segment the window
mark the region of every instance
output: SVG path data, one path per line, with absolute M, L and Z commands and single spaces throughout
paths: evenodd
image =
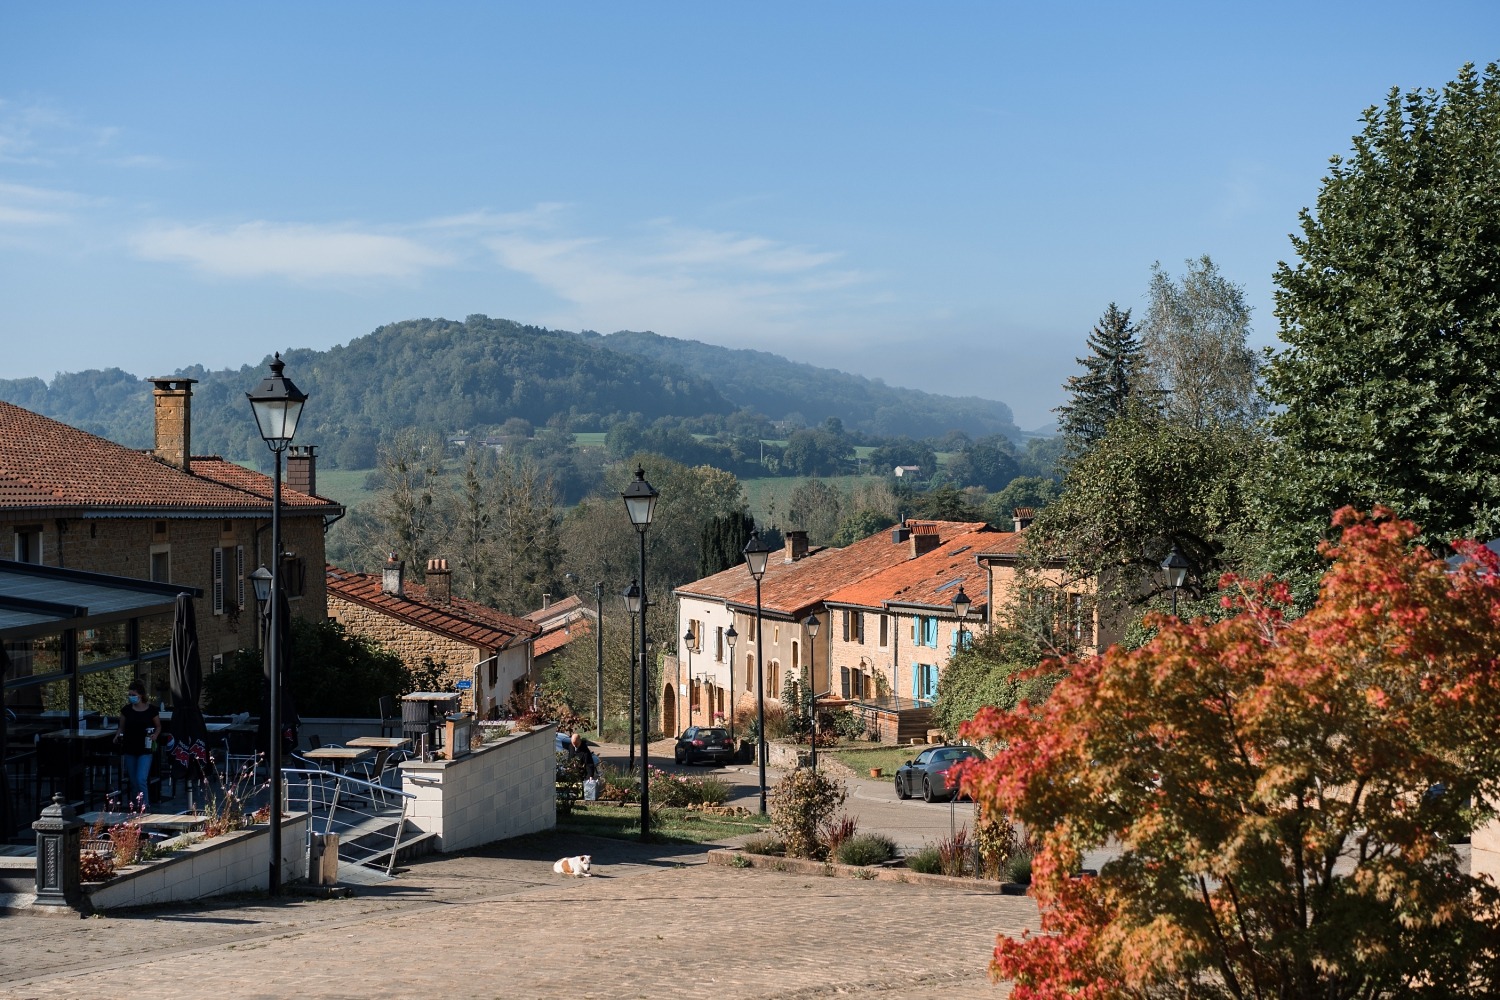
M 171 579 L 170 547 L 165 545 L 152 545 L 150 553 L 150 574 L 149 579 L 154 582 L 169 583 Z
M 743 687 L 746 691 L 754 690 L 755 659 L 753 654 L 746 654 L 746 660 L 745 677 Z
M 856 610 L 853 614 L 853 623 L 854 641 L 862 645 L 865 641 L 864 613 Z
M 851 621 L 852 613 L 848 610 L 841 611 L 842 621 L 843 641 L 847 642 L 851 641 Z
M 212 614 L 221 616 L 225 611 L 225 593 L 224 589 L 225 565 L 225 550 L 217 547 L 211 550 L 211 596 Z
M 285 552 L 282 558 L 282 587 L 288 598 L 299 598 L 305 595 L 306 579 L 306 561 L 291 552 Z
M 937 631 L 937 618 L 930 616 L 915 616 L 912 623 L 912 640 L 915 645 L 924 646 L 936 649 L 938 644 Z
M 841 695 L 846 700 L 851 697 L 851 670 L 847 667 L 840 667 L 840 679 Z
M 913 664 L 913 682 L 912 697 L 917 700 L 924 701 L 930 701 L 935 697 L 936 693 L 938 673 L 936 665 L 924 664 Z
M 879 646 L 886 649 L 889 645 L 889 617 L 882 613 L 879 617 Z
M 715 662 L 722 662 L 724 658 L 724 627 L 716 627 L 715 648 Z
M 14 559 L 18 562 L 37 564 L 42 563 L 42 527 L 38 525 L 17 527 L 14 530 Z
M 779 661 L 772 661 L 769 665 L 768 671 L 769 675 L 769 682 L 767 696 L 780 699 L 781 695 L 781 669 Z
M 791 645 L 791 653 L 792 671 L 800 671 L 800 648 L 798 642 L 793 641 Z
M 757 620 L 752 618 L 748 622 L 748 633 L 747 640 L 753 643 L 756 639 L 756 634 L 758 626 Z

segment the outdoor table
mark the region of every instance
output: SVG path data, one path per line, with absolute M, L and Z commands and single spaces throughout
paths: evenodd
M 363 746 L 351 747 L 323 747 L 302 752 L 301 756 L 319 763 L 327 762 L 333 765 L 340 774 L 347 766 L 371 756 L 375 752 L 373 748 Z
M 40 733 L 37 740 L 62 741 L 69 745 L 65 785 L 69 797 L 93 800 L 96 792 L 92 780 L 96 767 L 101 766 L 105 768 L 105 785 L 111 785 L 117 762 L 112 755 L 113 741 L 117 731 L 113 729 L 63 728 Z
M 393 737 L 362 736 L 347 741 L 347 747 L 363 747 L 378 750 L 382 749 L 391 750 L 407 749 L 411 742 L 409 738 Z

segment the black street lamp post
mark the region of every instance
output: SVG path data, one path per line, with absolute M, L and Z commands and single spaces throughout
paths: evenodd
M 747 567 L 755 582 L 756 588 L 756 626 L 755 630 L 756 656 L 755 672 L 758 739 L 759 801 L 761 815 L 767 815 L 767 786 L 766 782 L 767 750 L 765 727 L 763 644 L 762 636 L 763 632 L 762 583 L 771 549 L 761 540 L 757 530 L 743 549 Z
M 604 738 L 603 720 L 604 710 L 603 634 L 602 619 L 603 591 L 605 586 L 602 581 L 596 584 L 595 592 L 596 602 L 596 620 L 594 626 L 596 637 L 596 721 L 597 739 L 602 742 Z
M 732 744 L 735 735 L 734 728 L 734 722 L 736 711 L 734 688 L 735 665 L 734 652 L 738 634 L 732 622 L 724 635 L 729 650 L 729 687 L 728 726 Z M 738 748 L 736 743 L 736 753 Z
M 696 697 L 692 670 L 692 659 L 694 634 L 690 627 L 684 634 L 683 638 L 687 655 L 687 669 L 689 700 L 689 729 L 693 721 Z
M 957 630 L 955 640 L 955 652 L 961 652 L 964 648 L 965 631 L 964 626 L 969 614 L 971 603 L 961 584 L 953 602 L 953 612 L 957 622 Z
M 622 594 L 631 625 L 630 668 L 631 695 L 628 713 L 630 730 L 628 760 L 628 769 L 633 769 L 635 761 L 636 679 L 636 665 L 638 653 L 636 630 L 642 604 L 640 588 L 636 579 Z
M 810 709 L 811 719 L 811 767 L 815 772 L 817 768 L 818 721 L 817 704 L 816 663 L 816 640 L 821 623 L 815 614 L 810 614 L 803 623 L 809 634 L 810 640 L 808 648 Z
M 1172 588 L 1172 613 L 1175 618 L 1177 614 L 1178 592 L 1185 582 L 1190 565 L 1174 543 L 1170 552 L 1160 565 L 1165 575 L 1167 584 Z
M 640 698 L 641 766 L 640 776 L 641 824 L 641 841 L 648 841 L 650 833 L 648 752 L 650 687 L 649 682 L 649 661 L 646 647 L 647 623 L 646 619 L 647 601 L 642 599 L 640 610 L 641 657 Z M 638 466 L 635 478 L 622 493 L 629 517 L 639 536 L 639 571 L 643 598 L 646 587 L 646 534 L 650 526 L 659 494 L 645 479 L 644 469 Z
M 267 596 L 270 606 L 267 646 L 270 666 L 270 688 L 268 758 L 270 799 L 270 824 L 269 837 L 271 857 L 268 881 L 268 894 L 279 895 L 281 890 L 282 831 L 281 758 L 281 615 L 279 595 L 283 586 L 282 573 L 281 511 L 282 453 L 293 439 L 307 396 L 283 375 L 284 363 L 277 352 L 271 366 L 271 375 L 264 379 L 247 395 L 261 435 L 273 453 L 272 535 L 271 540 L 271 587 Z

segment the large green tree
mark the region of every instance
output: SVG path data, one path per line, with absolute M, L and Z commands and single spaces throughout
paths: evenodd
M 1368 108 L 1349 156 L 1334 158 L 1313 210 L 1301 212 L 1300 234 L 1292 237 L 1298 261 L 1280 264 L 1275 277 L 1282 349 L 1270 363 L 1267 382 L 1278 409 L 1272 424 L 1282 446 L 1278 523 L 1287 525 L 1280 554 L 1284 566 L 1316 564 L 1315 546 L 1332 510 L 1345 504 L 1386 504 L 1421 524 L 1429 541 L 1441 543 L 1462 535 L 1500 535 L 1500 385 L 1494 374 L 1500 370 L 1500 70 L 1491 63 L 1481 75 L 1470 65 L 1441 90 L 1391 91 L 1382 106 Z
M 1106 431 L 1110 422 L 1124 414 L 1129 401 L 1138 388 L 1139 376 L 1144 363 L 1137 329 L 1131 322 L 1131 310 L 1119 310 L 1115 303 L 1110 303 L 1104 315 L 1088 335 L 1088 356 L 1076 359 L 1084 371 L 1067 379 L 1063 387 L 1068 394 L 1068 402 L 1057 408 L 1059 430 L 1067 439 L 1070 450 L 1076 455 L 1089 449 Z

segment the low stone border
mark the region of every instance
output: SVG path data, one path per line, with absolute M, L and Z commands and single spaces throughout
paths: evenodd
M 732 867 L 745 867 L 745 861 L 751 867 L 814 876 L 886 881 L 964 890 L 986 894 L 1025 895 L 1029 887 L 1020 884 L 972 878 L 919 873 L 906 868 L 877 866 L 859 866 L 770 855 L 759 855 L 732 848 L 721 848 L 708 851 L 708 863 Z

